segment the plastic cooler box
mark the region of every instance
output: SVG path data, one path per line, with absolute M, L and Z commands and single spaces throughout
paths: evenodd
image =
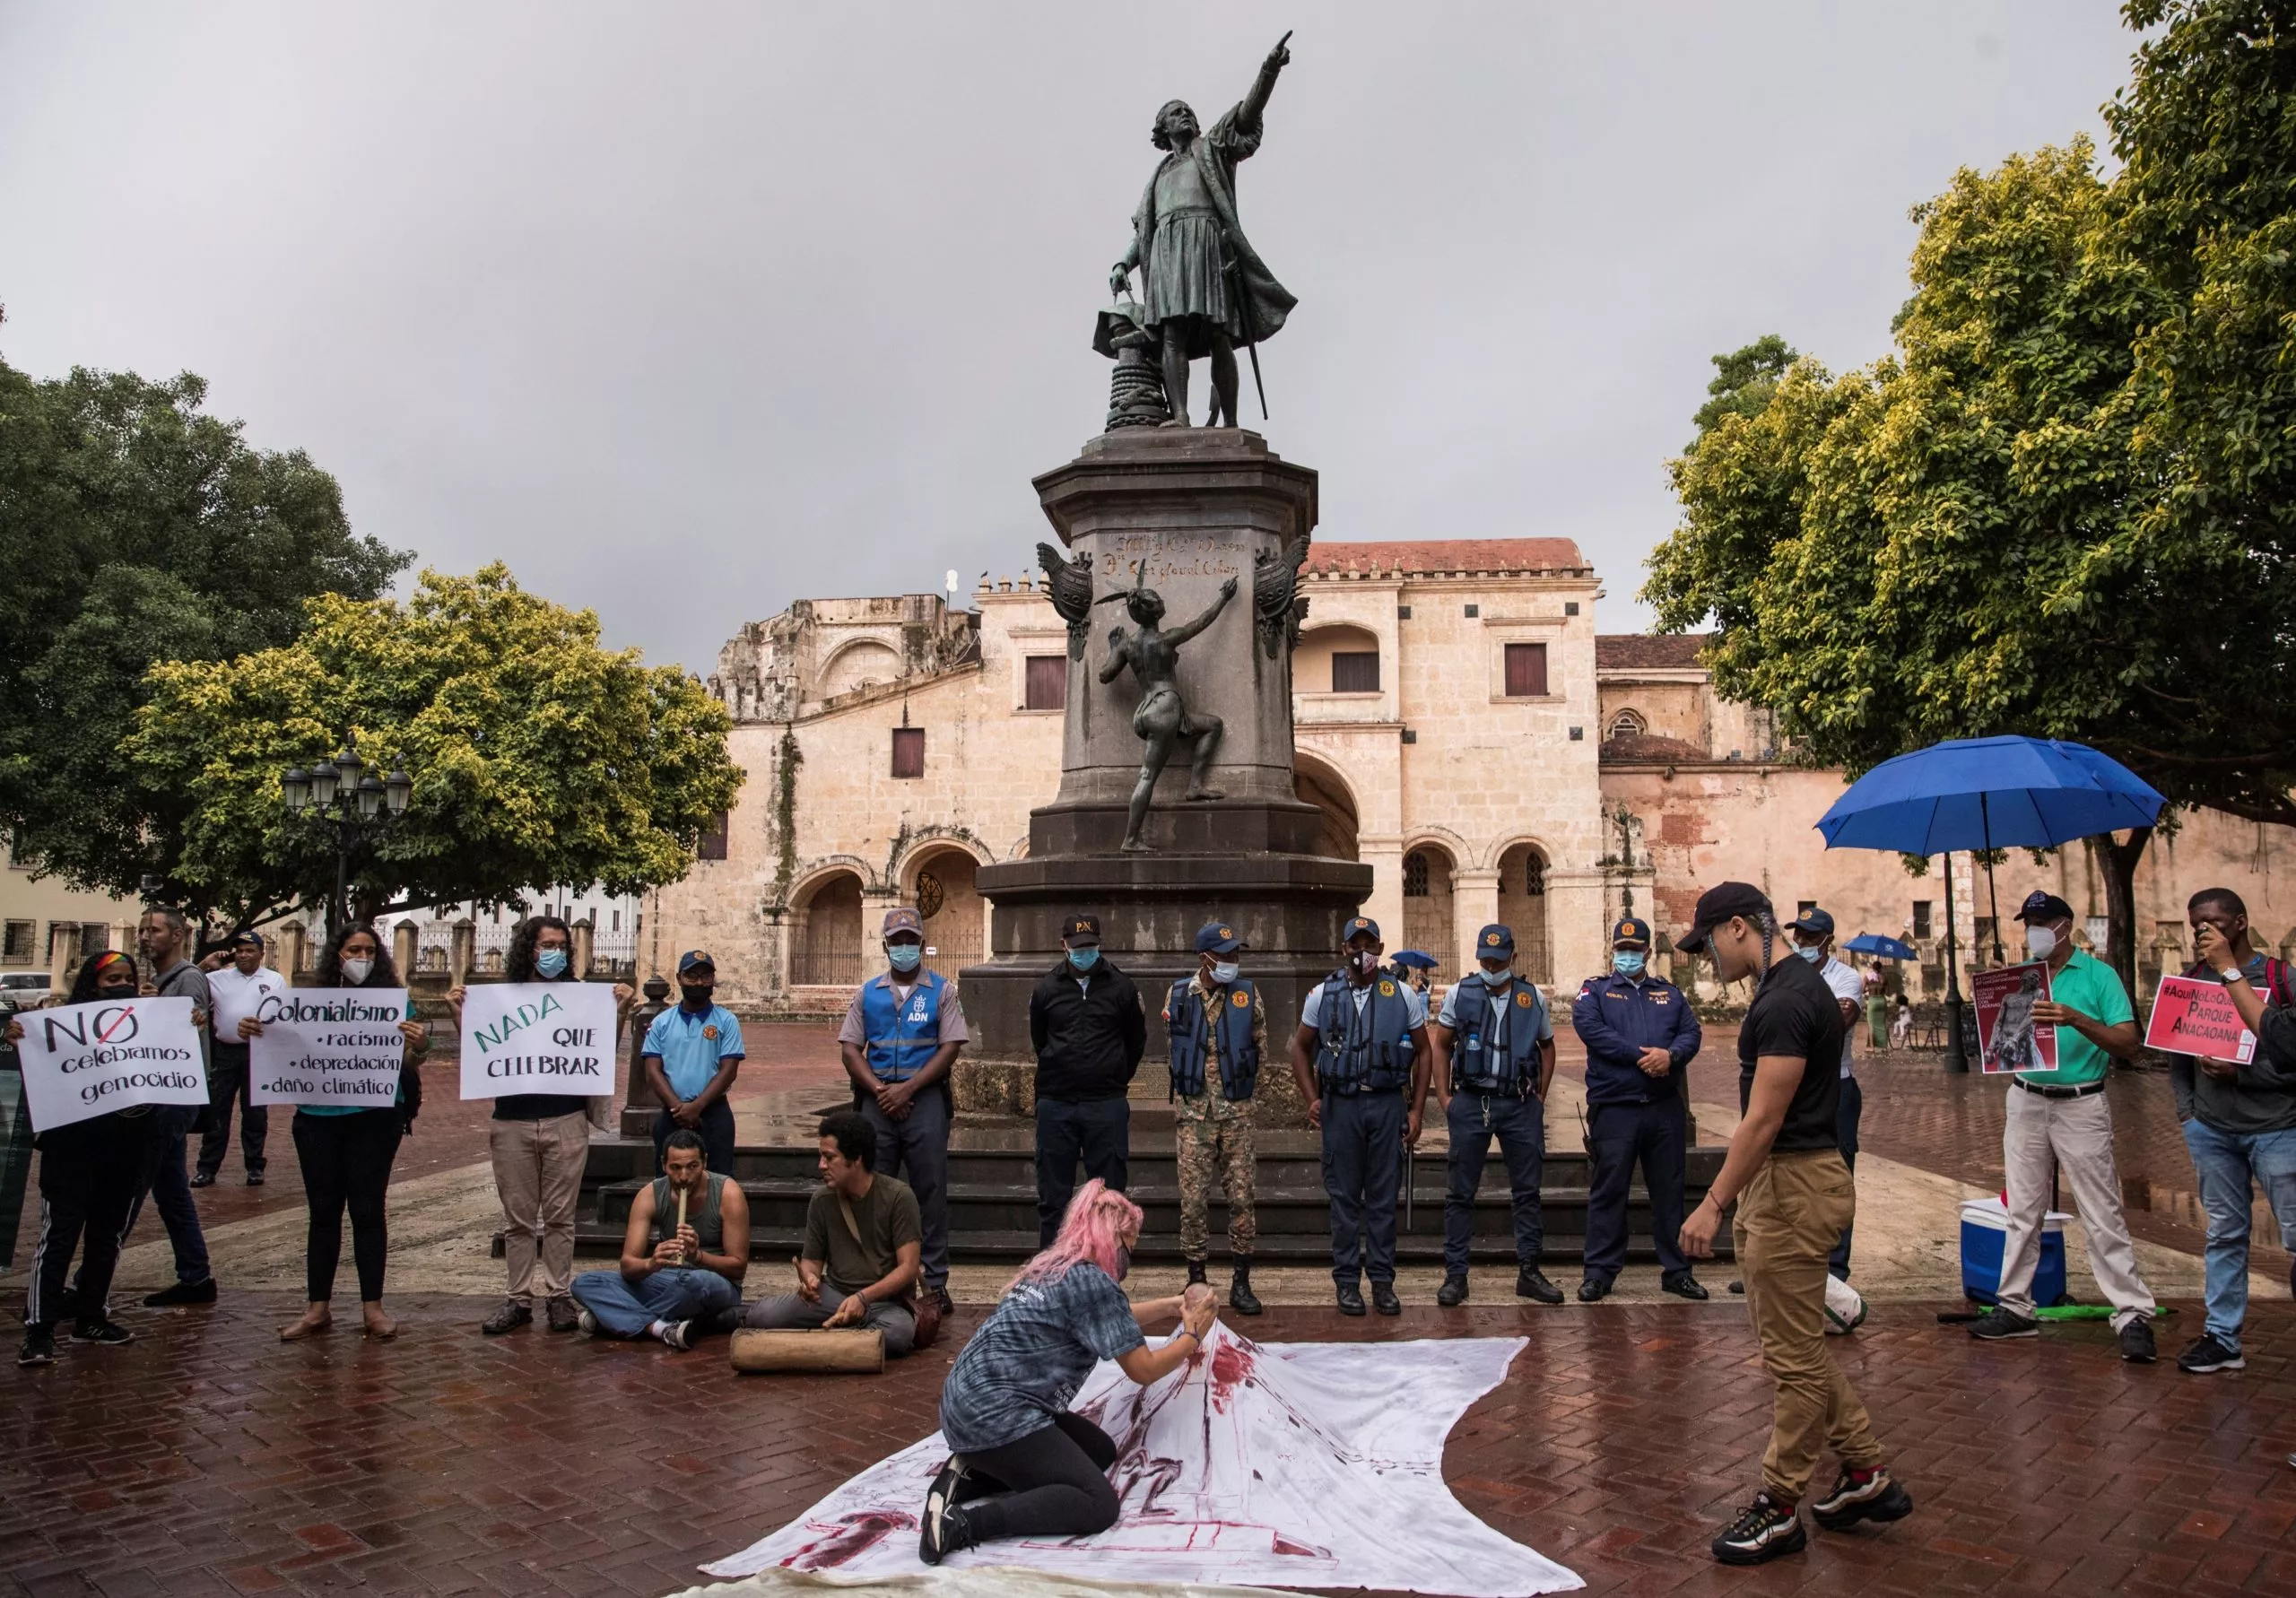
M 1960 1205 L 1962 1287 L 1967 1298 L 1989 1306 L 1996 1301 L 2003 1266 L 2008 1213 L 2000 1197 L 1965 1200 Z M 2071 1218 L 2067 1213 L 2051 1211 L 2044 1216 L 2039 1258 L 2031 1292 L 2036 1307 L 2054 1307 L 2067 1297 L 2067 1277 L 2064 1223 Z

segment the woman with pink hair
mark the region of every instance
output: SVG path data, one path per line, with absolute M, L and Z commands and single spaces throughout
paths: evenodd
M 922 1519 L 920 1558 L 935 1566 L 948 1553 L 987 1541 L 1031 1535 L 1087 1536 L 1115 1524 L 1119 1501 L 1106 1472 L 1117 1456 L 1116 1444 L 1099 1428 L 1066 1408 L 1098 1360 L 1111 1359 L 1135 1382 L 1149 1385 L 1194 1359 L 1217 1315 L 1210 1290 L 1135 1304 L 1118 1284 L 1126 1275 L 1144 1219 L 1138 1205 L 1096 1177 L 1074 1194 L 1055 1241 L 1023 1267 L 994 1312 L 961 1352 L 944 1385 L 939 1418 L 952 1455 L 929 1489 Z M 1178 1314 L 1183 1327 L 1158 1350 L 1148 1349 L 1141 1326 Z

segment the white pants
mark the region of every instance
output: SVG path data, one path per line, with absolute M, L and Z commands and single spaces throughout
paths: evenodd
M 2008 1220 L 1998 1297 L 2000 1308 L 2030 1318 L 2035 1310 L 2031 1288 L 2039 1260 L 2042 1221 L 2050 1198 L 2052 1152 L 2073 1196 L 2084 1232 L 2091 1271 L 2112 1306 L 2115 1329 L 2153 1314 L 2154 1299 L 2138 1273 L 2134 1248 L 2123 1211 L 2113 1151 L 2111 1118 L 2103 1093 L 2075 1099 L 2051 1099 L 2012 1086 L 2009 1090 L 2004 1149 Z

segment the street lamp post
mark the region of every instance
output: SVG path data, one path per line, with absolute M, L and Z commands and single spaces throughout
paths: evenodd
M 352 858 L 368 849 L 373 838 L 407 811 L 413 784 L 411 776 L 402 768 L 394 769 L 386 779 L 368 769 L 347 743 L 332 760 L 322 760 L 312 768 L 291 767 L 281 777 L 283 807 L 292 817 L 308 817 L 333 829 L 337 873 L 327 907 L 330 935 L 346 923 Z

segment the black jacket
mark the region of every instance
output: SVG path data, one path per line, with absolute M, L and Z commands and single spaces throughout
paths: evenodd
M 1030 1033 L 1037 1056 L 1037 1097 L 1065 1100 L 1106 1099 L 1124 1096 L 1146 1048 L 1146 1024 L 1138 993 L 1131 979 L 1104 957 L 1090 973 L 1077 973 L 1065 959 L 1039 980 L 1030 1001 Z

